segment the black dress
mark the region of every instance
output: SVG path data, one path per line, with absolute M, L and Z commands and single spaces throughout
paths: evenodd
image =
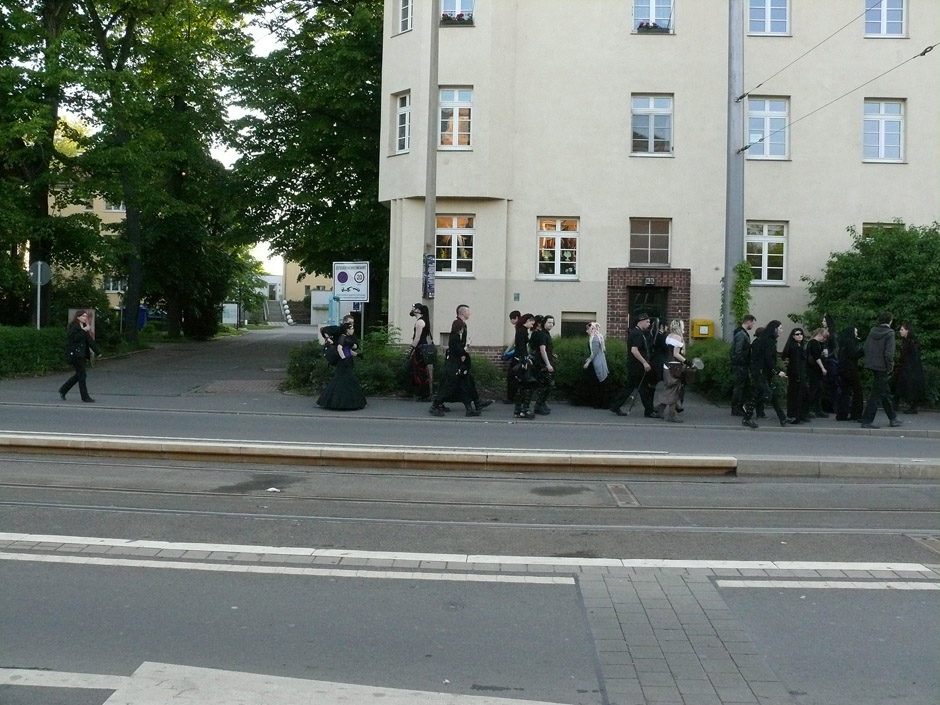
M 351 348 L 354 341 L 346 335 L 342 335 L 337 342 L 339 347 L 343 347 L 343 356 L 337 364 L 332 378 L 317 400 L 317 405 L 332 410 L 358 410 L 364 408 L 367 402 L 354 370 L 354 359 L 351 353 Z

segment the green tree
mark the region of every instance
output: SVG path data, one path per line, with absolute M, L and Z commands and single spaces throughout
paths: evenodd
M 370 290 L 373 301 L 381 301 L 388 282 L 388 212 L 378 201 L 378 180 L 383 7 L 382 0 L 350 0 L 342 2 L 303 2 L 292 5 L 299 20 L 280 26 L 281 48 L 264 57 L 254 58 L 239 78 L 240 104 L 251 112 L 240 123 L 242 138 L 238 145 L 243 156 L 235 165 L 243 186 L 244 223 L 270 243 L 273 251 L 301 264 L 305 272 L 331 276 L 333 261 L 370 261 Z M 377 322 L 380 306 L 367 306 L 367 328 Z
M 862 234 L 853 228 L 848 228 L 854 244 L 850 250 L 831 254 L 820 279 L 803 278 L 807 283 L 811 298 L 809 311 L 791 318 L 817 322 L 827 312 L 832 315 L 839 329 L 855 324 L 863 338 L 869 327 L 875 324 L 880 311 L 887 310 L 893 313 L 896 324 L 911 323 L 919 333 L 925 363 L 940 368 L 940 269 L 940 224 L 934 223 L 929 226 L 905 226 L 899 223 L 865 230 Z

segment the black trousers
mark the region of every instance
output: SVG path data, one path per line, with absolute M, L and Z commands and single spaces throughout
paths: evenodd
M 873 380 L 871 393 L 863 411 L 861 418 L 864 423 L 872 423 L 875 417 L 879 403 L 881 404 L 889 420 L 896 419 L 896 413 L 892 406 L 891 394 L 887 372 L 882 371 L 872 370 Z
M 783 421 L 786 417 L 777 398 L 774 385 L 769 381 L 765 379 L 752 379 L 752 393 L 750 399 L 746 404 L 744 408 L 744 419 L 749 421 L 752 417 L 757 407 L 767 402 L 771 403 L 779 420 Z
M 81 396 L 82 400 L 90 398 L 87 387 L 86 381 L 87 377 L 86 370 L 86 361 L 84 357 L 73 357 L 72 364 L 75 372 L 59 389 L 60 394 L 66 395 L 77 382 Z
M 732 365 L 732 379 L 733 383 L 732 400 L 732 409 L 742 409 L 746 401 L 749 397 L 749 371 L 747 366 L 736 365 Z
M 631 366 L 628 370 L 628 376 L 627 383 L 611 403 L 611 410 L 619 410 L 627 401 L 631 395 L 637 390 L 645 412 L 649 414 L 655 411 L 653 404 L 655 385 L 655 377 L 652 371 L 645 373 L 643 367 L 635 368 Z

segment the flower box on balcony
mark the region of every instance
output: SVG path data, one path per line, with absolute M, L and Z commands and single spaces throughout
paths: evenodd
M 642 23 L 637 26 L 636 32 L 641 33 L 650 33 L 669 34 L 671 31 L 669 27 L 660 26 L 653 23 Z
M 472 13 L 457 13 L 455 14 L 449 13 L 442 14 L 440 24 L 443 26 L 450 26 L 454 25 L 469 26 L 473 26 L 473 17 Z

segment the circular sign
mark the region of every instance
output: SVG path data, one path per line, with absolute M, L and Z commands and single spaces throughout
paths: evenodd
M 51 274 L 49 265 L 43 261 L 38 261 L 31 264 L 29 270 L 29 280 L 32 284 L 41 286 L 47 284 L 50 280 Z
M 354 278 L 355 282 L 361 284 L 365 280 L 365 276 L 364 272 L 360 271 L 356 271 L 354 275 Z
M 348 273 L 345 271 L 340 271 L 337 276 L 337 280 L 342 284 L 346 283 L 348 280 Z

